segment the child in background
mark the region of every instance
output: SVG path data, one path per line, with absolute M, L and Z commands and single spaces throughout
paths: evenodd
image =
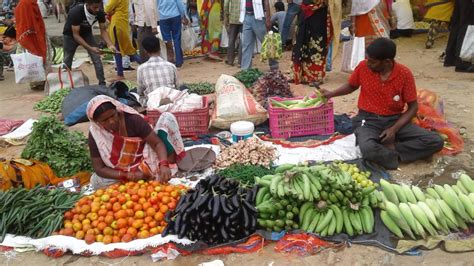
M 276 12 L 276 13 L 272 15 L 271 19 L 272 29 L 273 32 L 281 32 L 283 28 L 283 24 L 285 19 L 286 14 L 285 7 L 283 3 L 284 2 L 278 1 L 280 2 L 276 2 L 274 5 Z M 276 27 L 275 25 L 276 23 Z
M 0 43 L 0 81 L 4 81 L 3 71 L 5 63 L 6 62 L 10 62 L 10 55 L 14 53 L 15 53 L 16 49 L 17 42 L 16 41 L 16 31 L 14 27 L 13 26 L 9 26 L 5 31 L 3 34 L 2 39 Z

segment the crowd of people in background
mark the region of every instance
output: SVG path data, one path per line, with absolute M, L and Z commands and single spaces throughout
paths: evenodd
M 177 68 L 182 67 L 184 62 L 183 50 L 181 46 L 181 35 L 183 27 L 198 27 L 202 54 L 214 60 L 220 60 L 221 42 L 224 35 L 228 38 L 226 64 L 233 66 L 237 63 L 242 70 L 251 68 L 255 50 L 269 31 L 280 32 L 284 49 L 292 51 L 291 81 L 316 86 L 324 82 L 326 71 L 331 69 L 330 63 L 338 48 L 342 25 L 348 25 L 352 36 L 365 38 L 366 47 L 374 40 L 380 37 L 390 38 L 409 37 L 414 33 L 414 22 L 413 1 L 407 0 L 360 0 L 356 1 L 322 0 L 227 0 L 137 0 L 77 0 L 70 3 L 64 0 L 54 0 L 50 3 L 39 0 L 3 0 L 2 11 L 6 28 L 1 45 L 0 66 L 8 64 L 8 55 L 16 51 L 26 50 L 33 54 L 43 57 L 45 68 L 49 66 L 48 60 L 50 43 L 43 19 L 48 13 L 44 8 L 50 6 L 60 21 L 62 11 L 66 19 L 63 32 L 64 65 L 71 68 L 76 49 L 80 46 L 87 51 L 94 66 L 98 81 L 102 86 L 106 83 L 101 58 L 102 53 L 113 53 L 117 75 L 113 80 L 124 80 L 124 71 L 134 69 L 126 64 L 126 60 L 143 64 L 152 57 L 156 65 L 165 65 L 156 58 L 166 54 L 166 60 Z M 460 60 L 459 54 L 467 26 L 474 24 L 474 2 L 470 0 L 418 0 L 417 5 L 417 14 L 430 24 L 424 47 L 432 48 L 439 32 L 445 28 L 450 30 L 449 40 L 443 57 L 445 66 L 455 66 L 455 71 L 474 72 L 473 63 Z M 92 32 L 95 26 L 99 27 L 102 43 L 97 43 Z M 166 69 L 155 75 L 163 76 L 165 72 L 175 76 L 176 71 L 166 64 Z M 167 51 L 155 48 L 160 46 L 158 38 L 151 38 L 159 33 Z M 270 70 L 280 68 L 277 60 L 269 60 Z M 3 67 L 0 68 L 0 79 L 3 79 Z M 41 84 L 31 84 L 32 88 L 41 86 Z M 165 78 L 169 82 L 176 77 Z M 159 43 L 152 46 L 151 40 Z

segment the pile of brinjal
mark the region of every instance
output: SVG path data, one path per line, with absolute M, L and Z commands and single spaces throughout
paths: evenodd
M 181 197 L 176 208 L 173 212 L 169 212 L 165 218 L 168 224 L 162 235 L 174 234 L 181 238 L 186 237 L 191 240 L 200 240 L 210 245 L 225 243 L 235 240 L 239 240 L 250 235 L 255 232 L 257 225 L 257 211 L 255 207 L 255 202 L 257 187 L 246 187 L 241 185 L 238 181 L 214 175 L 200 181 L 194 189 L 188 191 L 185 195 Z

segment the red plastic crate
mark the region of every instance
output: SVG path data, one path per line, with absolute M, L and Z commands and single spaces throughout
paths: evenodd
M 209 133 L 208 132 L 210 115 L 209 117 L 209 105 L 207 97 L 203 97 L 203 107 L 189 112 L 174 112 L 173 114 L 176 118 L 179 126 L 180 132 L 182 136 L 192 136 Z M 152 125 L 155 125 L 159 118 L 162 112 L 155 110 L 147 110 L 147 117 L 149 121 Z
M 317 107 L 289 110 L 282 108 L 273 107 L 271 103 L 268 104 L 269 122 L 271 134 L 272 138 L 285 138 L 301 136 L 318 135 L 329 135 L 334 133 L 334 116 L 333 103 L 330 99 L 326 104 Z M 273 97 L 268 100 L 272 99 L 276 101 L 293 100 L 303 99 L 305 97 L 287 98 Z

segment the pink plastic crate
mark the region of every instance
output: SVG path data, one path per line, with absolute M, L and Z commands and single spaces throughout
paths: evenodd
M 173 113 L 178 123 L 181 135 L 186 137 L 190 136 L 194 136 L 202 134 L 208 134 L 209 120 L 210 120 L 209 111 L 209 101 L 207 97 L 203 97 L 203 107 L 190 112 L 177 112 Z M 161 115 L 161 112 L 157 110 L 153 111 L 147 110 L 147 117 L 149 121 L 152 125 L 155 125 Z
M 318 135 L 329 135 L 334 133 L 334 116 L 333 103 L 330 99 L 326 104 L 317 107 L 301 109 L 287 110 L 283 108 L 273 107 L 270 101 L 268 105 L 269 120 L 271 135 L 274 138 L 285 138 L 301 136 Z M 270 98 L 276 101 L 295 100 L 302 99 L 305 97 L 287 98 L 274 97 Z

